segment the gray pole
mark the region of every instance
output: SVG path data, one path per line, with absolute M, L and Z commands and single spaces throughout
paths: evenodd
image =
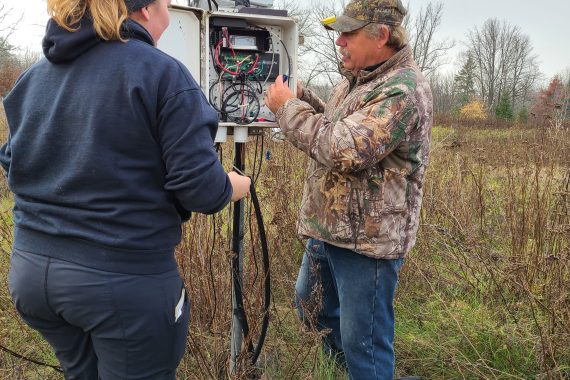
M 233 218 L 233 229 L 232 250 L 233 254 L 232 261 L 232 313 L 231 346 L 230 372 L 233 376 L 237 373 L 238 367 L 237 359 L 241 351 L 243 340 L 243 328 L 242 323 L 237 312 L 240 306 L 236 294 L 236 288 L 242 289 L 243 271 L 243 249 L 244 227 L 244 199 L 234 203 Z M 234 167 L 244 173 L 245 167 L 245 163 L 243 159 L 244 149 L 244 143 L 235 143 Z

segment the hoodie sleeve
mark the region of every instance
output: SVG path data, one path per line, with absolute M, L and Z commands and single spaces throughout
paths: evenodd
M 194 88 L 178 92 L 166 98 L 159 109 L 158 122 L 158 134 L 166 170 L 165 190 L 172 191 L 183 210 L 208 214 L 215 213 L 223 209 L 230 200 L 232 192 L 231 184 L 227 175 L 218 159 L 214 146 L 214 138 L 217 127 L 218 117 L 214 110 L 210 108 L 201 90 Z
M 9 137 L 7 142 L 0 148 L 0 165 L 2 166 L 6 173 L 6 175 L 8 175 L 10 167 L 11 161 L 11 141 L 10 137 Z

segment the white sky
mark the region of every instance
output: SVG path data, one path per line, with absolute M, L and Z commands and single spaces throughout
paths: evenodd
M 458 45 L 457 50 L 464 50 L 461 41 L 466 41 L 465 35 L 475 27 L 481 28 L 487 19 L 494 18 L 505 21 L 512 26 L 518 26 L 530 39 L 535 53 L 538 57 L 539 67 L 546 77 L 550 78 L 557 74 L 562 74 L 570 68 L 570 0 L 433 0 L 444 4 L 442 22 L 438 31 L 438 38 L 446 37 L 457 41 Z M 408 4 L 412 14 L 417 13 L 420 8 L 429 4 L 431 0 L 403 0 L 404 4 Z
M 480 28 L 487 19 L 493 17 L 501 20 L 505 20 L 511 25 L 519 26 L 524 34 L 529 36 L 539 61 L 541 70 L 547 78 L 570 69 L 570 0 L 542 0 L 538 2 L 534 0 L 403 0 L 404 4 L 408 4 L 412 14 L 416 14 L 422 6 L 426 6 L 431 1 L 440 1 L 444 3 L 442 24 L 439 29 L 437 38 L 449 38 L 457 41 L 457 48 L 453 50 L 454 55 L 463 49 L 461 41 L 465 39 L 465 34 L 476 26 Z M 37 51 L 41 51 L 41 39 L 44 32 L 47 16 L 45 0 L 0 0 L 6 8 L 11 9 L 11 20 L 16 20 L 22 15 L 22 20 L 17 24 L 17 29 L 10 40 L 12 44 L 22 48 Z M 297 0 L 308 4 L 311 0 Z M 455 56 L 450 56 L 449 60 L 453 62 Z M 183 4 L 183 0 L 177 0 Z

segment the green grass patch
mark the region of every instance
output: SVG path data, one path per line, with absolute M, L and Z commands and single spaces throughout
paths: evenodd
M 420 375 L 430 379 L 488 378 L 505 379 L 519 378 L 530 379 L 540 371 L 537 361 L 534 335 L 531 326 L 518 325 L 511 321 L 499 310 L 492 310 L 476 299 L 465 295 L 461 298 L 451 299 L 442 293 L 431 294 L 427 299 L 403 298 L 396 304 L 397 325 L 396 330 L 396 349 L 398 360 L 398 369 L 401 374 Z

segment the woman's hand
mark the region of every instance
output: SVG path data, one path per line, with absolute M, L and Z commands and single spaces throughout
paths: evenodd
M 249 193 L 251 183 L 251 179 L 247 176 L 243 176 L 234 171 L 227 173 L 230 180 L 232 187 L 232 192 L 231 201 L 235 202 L 247 196 Z

